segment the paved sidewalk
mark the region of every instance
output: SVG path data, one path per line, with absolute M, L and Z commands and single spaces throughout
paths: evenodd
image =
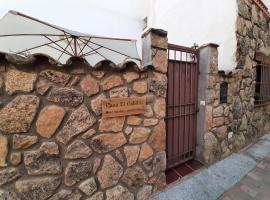
M 220 199 L 221 200 L 270 200 L 270 153 L 269 153 L 266 158 L 257 165 L 255 169 L 250 172 L 239 182 L 225 193 Z
M 247 200 L 251 199 L 266 200 L 270 200 L 270 168 L 269 164 L 270 160 L 270 133 L 260 139 L 258 142 L 243 152 L 233 154 L 227 158 L 217 163 L 202 171 L 185 181 L 179 183 L 173 186 L 169 187 L 163 192 L 153 197 L 152 200 L 216 200 L 220 198 L 223 200 Z M 257 185 L 255 182 L 251 183 L 254 178 L 257 182 Z

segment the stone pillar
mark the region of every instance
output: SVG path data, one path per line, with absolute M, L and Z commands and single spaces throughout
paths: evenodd
M 142 36 L 143 47 L 142 52 L 142 61 L 144 66 L 151 65 L 153 65 L 155 69 L 156 70 L 160 72 L 165 73 L 167 72 L 167 65 L 168 61 L 167 56 L 168 42 L 167 35 L 167 31 L 166 31 L 159 29 L 149 29 L 149 30 L 145 32 Z
M 219 95 L 212 89 L 215 84 L 216 78 L 218 74 L 218 45 L 210 43 L 210 44 L 203 45 L 200 49 L 199 81 L 198 90 L 198 99 L 199 111 L 197 121 L 197 147 L 196 151 L 198 159 L 205 163 L 208 163 L 209 158 L 205 158 L 210 156 L 211 152 L 209 153 L 209 149 L 214 148 L 217 142 L 215 137 L 210 131 L 212 127 L 213 119 L 212 115 L 213 109 L 212 105 L 214 101 Z
M 154 67 L 148 70 L 148 79 L 149 95 L 154 97 L 153 108 L 154 114 L 154 118 L 158 119 L 159 121 L 158 125 L 154 129 L 150 137 L 148 142 L 155 152 L 154 158 L 159 158 L 164 165 L 160 164 L 154 164 L 153 169 L 153 176 L 151 180 L 157 179 L 155 185 L 153 192 L 157 192 L 163 189 L 166 185 L 166 179 L 165 175 L 166 165 L 166 134 L 165 123 L 164 119 L 166 114 L 166 106 L 167 80 L 167 67 L 168 63 L 167 52 L 168 45 L 167 32 L 163 30 L 157 29 L 150 29 L 142 35 L 143 47 L 142 51 L 143 53 L 143 65 L 148 66 L 150 65 Z

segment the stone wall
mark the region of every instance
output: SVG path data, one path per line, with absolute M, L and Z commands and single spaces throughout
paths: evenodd
M 205 122 L 204 148 L 202 156 L 205 163 L 210 164 L 229 155 L 229 154 L 242 148 L 253 142 L 262 135 L 270 131 L 270 105 L 258 107 L 254 107 L 254 101 L 256 78 L 256 68 L 255 53 L 263 51 L 270 48 L 270 30 L 269 25 L 270 19 L 259 8 L 252 0 L 237 0 L 238 4 L 238 15 L 236 24 L 237 46 L 236 58 L 237 62 L 237 68 L 230 72 L 218 72 L 218 53 L 217 46 L 208 45 L 201 48 L 201 53 L 206 51 L 208 62 L 206 64 L 207 72 L 202 75 L 206 77 L 205 96 L 206 105 L 204 113 L 205 115 Z M 228 102 L 220 104 L 220 84 L 224 82 L 228 82 Z
M 159 71 L 166 70 L 166 65 L 162 67 L 162 59 L 152 56 L 153 60 L 158 66 L 157 70 L 148 68 L 142 71 L 133 66 L 128 66 L 123 70 L 115 69 L 104 63 L 99 69 L 94 69 L 79 62 L 75 63 L 71 66 L 60 68 L 45 62 L 37 62 L 32 65 L 17 67 L 10 65 L 1 66 L 0 81 L 0 199 L 15 200 L 19 199 L 34 200 L 57 199 L 74 200 L 84 199 L 91 200 L 121 200 L 146 199 L 152 194 L 164 188 L 165 182 L 166 155 L 165 150 L 165 101 L 167 80 L 165 75 Z M 132 116 L 109 118 L 103 118 L 101 114 L 101 100 L 105 98 L 127 97 L 146 96 L 147 100 L 147 106 L 144 114 Z M 150 43 L 163 41 L 163 45 L 167 43 L 166 37 L 160 39 L 159 35 L 149 33 Z

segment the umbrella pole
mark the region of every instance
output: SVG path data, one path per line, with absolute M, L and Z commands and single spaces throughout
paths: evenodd
M 77 56 L 77 39 L 78 38 L 74 37 L 74 46 L 75 52 L 75 56 Z

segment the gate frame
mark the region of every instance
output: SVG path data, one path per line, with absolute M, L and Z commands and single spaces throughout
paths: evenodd
M 167 164 L 167 169 L 169 169 L 186 162 L 189 160 L 194 159 L 196 156 L 197 136 L 197 128 L 198 108 L 198 102 L 199 74 L 200 54 L 200 49 L 196 49 L 182 46 L 168 43 L 168 56 L 167 54 L 168 59 L 168 68 L 167 77 L 169 77 L 168 72 L 169 74 L 169 62 L 174 60 L 170 59 L 170 51 L 174 51 L 175 52 L 174 57 L 175 62 L 176 60 L 176 52 L 178 51 L 182 56 L 182 53 L 191 54 L 195 56 L 196 70 L 195 74 L 197 73 L 196 81 L 195 84 L 197 85 L 196 88 L 197 91 L 194 91 L 195 96 L 195 100 L 194 105 L 195 103 L 194 113 L 189 115 L 194 115 L 194 120 L 195 120 L 194 124 L 195 126 L 192 137 L 193 137 L 192 154 L 188 156 L 187 157 L 185 153 L 182 154 L 183 158 L 177 162 L 170 166 L 168 166 L 168 146 L 167 148 L 168 140 L 168 120 L 167 122 L 168 114 L 168 101 L 169 87 L 167 87 L 166 105 L 166 144 Z M 168 80 L 167 86 L 168 86 L 169 82 Z M 182 62 L 186 62 L 184 61 L 182 60 Z

